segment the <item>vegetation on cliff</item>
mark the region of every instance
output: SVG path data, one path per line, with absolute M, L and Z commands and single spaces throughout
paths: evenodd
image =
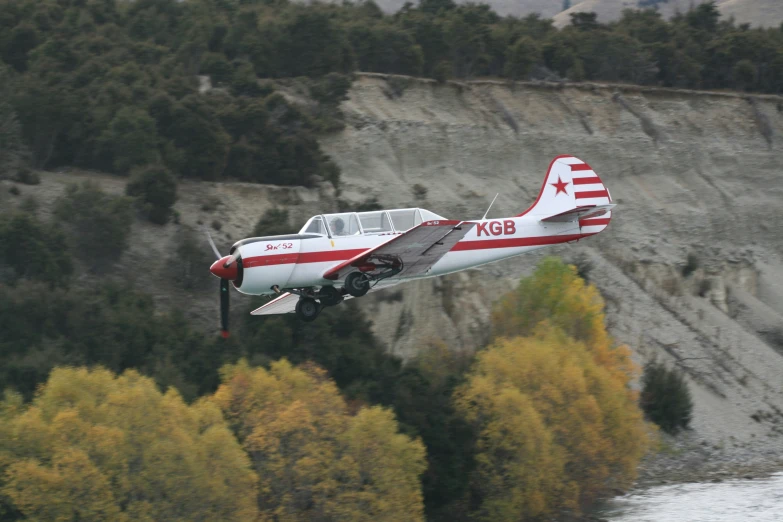
M 356 70 L 430 77 L 435 79 L 489 77 L 558 79 L 624 82 L 649 85 L 778 93 L 783 85 L 783 30 L 753 29 L 721 18 L 713 3 L 702 4 L 666 22 L 655 10 L 628 10 L 616 23 L 600 24 L 593 13 L 575 13 L 571 25 L 559 30 L 540 17 L 501 17 L 484 4 L 457 5 L 451 0 L 423 0 L 388 16 L 371 2 L 305 5 L 287 0 L 135 0 L 0 0 L 0 144 L 0 169 L 12 177 L 28 159 L 35 168 L 77 166 L 125 175 L 135 168 L 161 164 L 177 176 L 211 180 L 230 179 L 292 185 L 311 185 L 321 178 L 338 183 L 339 169 L 319 150 L 316 134 L 341 128 L 339 107 L 351 83 L 350 73 Z

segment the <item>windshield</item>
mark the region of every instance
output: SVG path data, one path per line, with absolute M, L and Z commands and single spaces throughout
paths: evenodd
M 378 211 L 376 212 L 364 212 L 360 214 L 360 217 L 363 229 L 367 233 L 373 233 L 390 232 L 393 230 L 387 212 L 383 211 Z
M 323 220 L 320 216 L 316 216 L 311 218 L 309 222 L 305 225 L 300 233 L 317 234 L 326 235 L 326 230 L 324 226 Z
M 357 217 L 355 213 L 342 213 L 338 214 L 328 214 L 323 217 L 325 217 L 332 236 L 345 236 L 360 235 L 362 232 Z

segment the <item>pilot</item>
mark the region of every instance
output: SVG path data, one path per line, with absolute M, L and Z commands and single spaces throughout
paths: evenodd
M 344 223 L 342 219 L 338 217 L 333 220 L 331 224 L 331 227 L 335 236 L 341 236 L 346 235 Z

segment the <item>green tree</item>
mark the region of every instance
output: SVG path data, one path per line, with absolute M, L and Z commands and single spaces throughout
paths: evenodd
M 168 222 L 172 212 L 172 207 L 176 199 L 177 181 L 173 174 L 164 167 L 159 165 L 153 165 L 135 169 L 131 173 L 131 177 L 126 187 L 126 195 L 136 198 L 137 206 L 151 222 L 158 224 L 164 224 Z
M 523 36 L 518 39 L 507 51 L 504 74 L 513 79 L 521 79 L 526 77 L 533 66 L 541 61 L 541 56 L 537 45 L 531 38 Z
M 676 433 L 680 430 L 688 428 L 691 420 L 693 405 L 689 389 L 684 377 L 681 372 L 667 368 L 664 364 L 653 360 L 645 365 L 641 381 L 642 388 L 640 403 L 648 419 L 655 423 L 668 433 Z
M 132 167 L 156 162 L 158 158 L 158 139 L 155 122 L 145 110 L 131 107 L 125 107 L 120 109 L 111 121 L 107 130 L 100 136 L 99 141 L 101 148 L 107 156 L 111 158 L 111 168 L 116 172 L 126 174 Z
M 250 463 L 215 406 L 204 399 L 189 407 L 173 388 L 162 394 L 153 381 L 131 370 L 118 377 L 104 369 L 62 369 L 54 370 L 31 404 L 24 408 L 13 396 L 5 398 L 0 445 L 3 449 L 0 465 L 5 470 L 0 489 L 16 509 L 27 518 L 53 520 L 172 520 L 202 518 L 217 520 L 249 520 L 258 515 L 255 500 L 258 479 L 250 467 Z
M 112 196 L 104 193 L 97 184 L 88 181 L 80 185 L 73 184 L 68 186 L 64 195 L 56 201 L 54 208 L 55 215 L 71 230 L 71 235 L 77 256 L 92 269 L 105 268 L 120 257 L 128 245 L 128 239 L 133 219 L 131 198 Z
M 12 281 L 18 278 L 27 278 L 39 280 L 54 286 L 65 286 L 73 269 L 68 246 L 62 230 L 55 225 L 46 225 L 39 222 L 32 214 L 19 212 L 0 218 L 0 266 L 10 268 L 13 273 Z

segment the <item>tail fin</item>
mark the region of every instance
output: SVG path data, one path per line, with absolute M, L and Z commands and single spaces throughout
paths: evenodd
M 563 155 L 555 157 L 550 165 L 539 195 L 534 204 L 519 216 L 529 215 L 543 221 L 558 221 L 579 220 L 581 226 L 588 226 L 605 228 L 611 218 L 611 210 L 613 206 L 609 192 L 600 179 L 590 166 L 578 158 L 568 155 Z

